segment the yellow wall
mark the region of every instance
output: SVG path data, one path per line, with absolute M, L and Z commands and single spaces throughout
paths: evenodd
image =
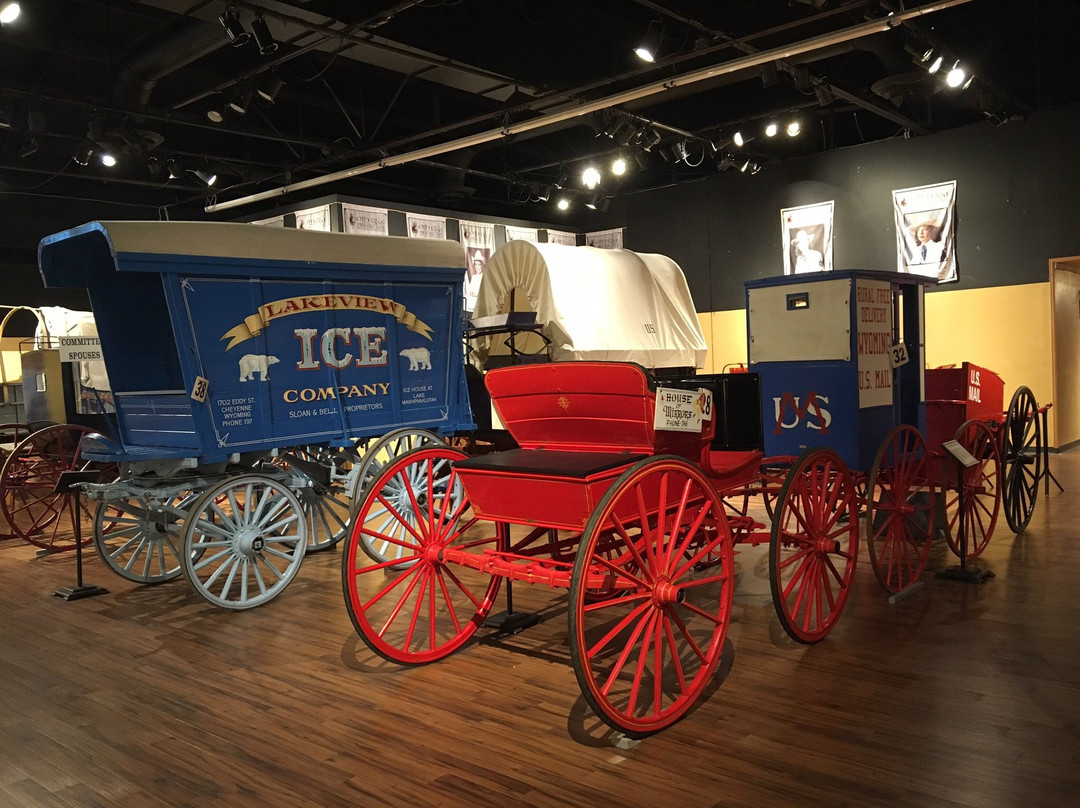
M 1052 401 L 1051 298 L 1049 282 L 1035 284 L 930 293 L 926 295 L 926 360 L 929 367 L 970 362 L 994 371 L 1004 379 L 1005 407 L 1019 385 L 1029 386 L 1039 403 Z M 718 373 L 727 364 L 747 361 L 745 311 L 739 310 L 700 314 L 703 324 L 708 323 L 709 365 Z M 1053 423 L 1051 419 L 1049 445 L 1055 446 Z

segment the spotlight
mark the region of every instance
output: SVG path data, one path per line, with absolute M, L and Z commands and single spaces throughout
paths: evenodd
M 117 158 L 108 148 L 99 154 L 99 159 L 102 164 L 107 167 L 114 167 L 117 163 Z
M 676 162 L 685 161 L 689 155 L 689 148 L 686 140 L 678 140 L 673 147 Z
M 237 89 L 228 103 L 228 107 L 240 115 L 245 114 L 252 98 L 253 92 L 250 87 L 241 85 Z
M 157 176 L 161 174 L 163 169 L 162 163 L 158 157 L 154 155 L 148 155 L 146 159 L 146 164 L 148 172 L 153 176 Z
M 208 186 L 214 185 L 217 180 L 217 174 L 201 169 L 196 169 L 191 172 Z
M 609 135 L 614 141 L 620 145 L 628 145 L 630 141 L 634 136 L 637 130 L 633 123 L 625 119 L 619 119 L 614 126 L 609 129 Z
M 946 84 L 951 88 L 956 88 L 961 86 L 967 78 L 965 70 L 961 67 L 959 61 L 956 61 L 953 66 L 948 72 L 946 76 Z
M 610 198 L 605 195 L 602 191 L 597 191 L 588 198 L 585 204 L 587 208 L 601 212 L 606 212 L 610 205 Z
M 777 85 L 780 81 L 779 73 L 775 62 L 766 62 L 761 69 L 761 79 L 763 86 L 767 88 Z
M 921 47 L 910 42 L 904 49 L 914 59 L 920 63 L 924 63 L 928 62 L 934 53 L 933 48 L 929 47 Z
M 974 79 L 974 74 L 972 73 L 963 84 L 961 87 L 962 91 L 968 89 L 971 85 Z
M 85 141 L 84 143 L 75 154 L 73 158 L 78 165 L 87 166 L 94 152 L 93 144 Z
M 19 2 L 5 2 L 0 8 L 0 25 L 6 25 L 18 18 L 21 12 L 21 8 Z
M 18 151 L 18 158 L 24 158 L 29 157 L 37 152 L 39 148 L 36 138 L 32 138 L 22 146 Z
M 733 167 L 735 164 L 735 156 L 730 153 L 724 153 L 717 158 L 717 166 L 718 170 L 723 171 Z
M 569 181 L 569 177 L 567 173 L 564 169 L 560 169 L 560 172 L 556 181 L 553 183 L 554 187 L 562 189 L 562 188 L 566 187 L 567 182 Z
M 224 115 L 221 109 L 215 108 L 206 109 L 206 116 L 212 123 L 221 123 L 224 119 Z
M 741 148 L 746 142 L 740 130 L 736 130 L 732 137 L 732 141 L 736 147 Z
M 166 160 L 166 168 L 168 172 L 169 179 L 180 179 L 183 175 L 183 170 L 180 165 L 178 159 L 171 157 Z
M 747 158 L 740 167 L 740 172 L 746 173 L 752 163 L 751 159 Z
M 240 22 L 236 8 L 230 6 L 225 8 L 224 12 L 219 17 L 219 21 L 230 38 L 231 44 L 235 47 L 240 47 L 247 43 L 251 35 L 245 30 Z
M 647 127 L 643 132 L 640 142 L 640 147 L 647 151 L 651 151 L 661 140 L 661 136 L 657 133 L 655 129 L 651 127 Z
M 634 152 L 634 158 L 639 170 L 644 171 L 648 169 L 651 161 L 647 153 L 642 151 Z
M 99 144 L 104 142 L 107 136 L 103 119 L 99 117 L 90 118 L 88 125 L 88 138 L 92 141 Z
M 623 157 L 618 157 L 612 162 L 611 169 L 612 173 L 617 176 L 620 176 L 625 174 L 627 167 L 626 161 Z
M 260 82 L 256 91 L 258 95 L 268 103 L 273 103 L 284 85 L 284 81 L 276 75 L 270 74 L 264 80 Z
M 269 55 L 275 52 L 278 48 L 278 44 L 273 37 L 266 22 L 262 16 L 257 16 L 251 23 L 250 28 L 260 52 L 263 55 Z
M 764 132 L 767 137 L 774 137 L 778 132 L 778 125 L 774 122 L 770 122 L 765 128 Z
M 790 137 L 794 137 L 798 135 L 801 130 L 801 126 L 799 120 L 794 120 L 789 122 L 786 128 L 786 134 Z
M 556 207 L 561 211 L 568 210 L 570 206 L 570 202 L 567 197 L 563 196 L 558 199 L 556 203 Z
M 928 70 L 931 75 L 935 74 L 939 70 L 942 65 L 944 56 L 940 53 L 934 57 L 928 68 Z
M 543 184 L 537 181 L 531 182 L 530 191 L 530 195 L 533 201 L 545 202 L 549 200 L 551 192 L 551 186 Z
M 662 24 L 658 21 L 654 21 L 649 24 L 647 32 L 641 43 L 634 49 L 634 53 L 642 60 L 650 63 L 654 62 L 660 50 L 663 39 L 663 29 Z
M 595 189 L 599 184 L 601 180 L 600 172 L 594 166 L 589 166 L 583 171 L 581 179 L 583 185 L 590 190 Z

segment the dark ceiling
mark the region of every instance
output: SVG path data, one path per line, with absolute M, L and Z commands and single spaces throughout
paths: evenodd
M 234 48 L 220 20 L 227 3 L 176 0 L 22 0 L 22 16 L 0 29 L 0 145 L 0 197 L 26 195 L 118 201 L 174 218 L 203 218 L 209 204 L 214 218 L 251 218 L 274 208 L 329 194 L 548 222 L 559 185 L 582 200 L 579 172 L 589 157 L 605 163 L 621 152 L 631 168 L 622 178 L 605 177 L 600 191 L 607 197 L 741 167 L 767 169 L 777 161 L 887 138 L 919 136 L 966 124 L 1013 125 L 1035 109 L 1080 100 L 1080 61 L 1075 57 L 1080 5 L 1076 0 L 958 0 L 914 3 L 897 0 L 426 0 L 422 2 L 366 3 L 344 0 L 230 2 L 245 33 L 260 16 L 278 47 L 264 54 L 254 38 Z M 661 55 L 651 66 L 631 52 L 651 26 L 663 32 Z M 271 103 L 254 94 L 242 115 L 227 106 L 236 94 L 268 87 L 274 79 L 284 82 Z M 945 89 L 944 75 L 956 60 L 975 74 L 967 89 Z M 800 135 L 766 137 L 761 129 L 771 120 L 801 122 Z M 917 59 L 931 47 L 944 55 L 944 67 L 934 76 Z M 119 150 L 119 164 L 107 169 L 96 158 L 107 148 Z M 209 189 L 195 174 L 197 169 L 219 176 Z M 225 209 L 226 205 L 255 193 L 268 197 Z M 740 149 L 730 140 L 737 129 L 750 140 Z M 95 153 L 84 166 L 75 158 L 84 148 Z

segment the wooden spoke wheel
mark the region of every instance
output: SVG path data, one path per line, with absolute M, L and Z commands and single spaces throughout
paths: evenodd
M 35 545 L 51 551 L 71 550 L 76 546 L 75 532 L 77 519 L 82 544 L 87 546 L 93 539 L 93 513 L 81 496 L 77 510 L 71 495 L 54 493 L 61 474 L 68 471 L 97 471 L 100 483 L 109 480 L 115 473 L 115 466 L 93 463 L 81 457 L 81 440 L 91 430 L 77 425 L 64 424 L 49 426 L 29 434 L 14 447 L 5 459 L 0 476 L 0 508 L 14 534 Z
M 139 496 L 99 503 L 95 515 L 93 538 L 98 553 L 109 568 L 118 575 L 133 582 L 152 585 L 175 579 L 182 574 L 181 549 L 183 545 L 183 522 L 197 495 L 188 491 L 164 498 L 151 492 Z
M 770 542 L 771 589 L 775 608 L 783 628 L 796 642 L 811 643 L 823 639 L 838 621 L 849 595 L 858 553 L 858 502 L 851 474 L 839 456 L 830 450 L 810 448 L 792 466 L 777 498 Z
M 891 593 L 896 593 L 915 583 L 923 573 L 934 534 L 935 484 L 931 470 L 931 457 L 925 441 L 917 429 L 904 425 L 896 428 L 885 438 L 876 455 L 867 485 L 866 512 L 866 542 L 871 565 L 880 584 Z
M 1009 405 L 1004 426 L 1002 446 L 1002 460 L 1004 471 L 1003 505 L 1007 522 L 1013 533 L 1019 533 L 1026 528 L 1032 516 L 1038 492 L 1038 485 L 1043 473 L 1046 445 L 1042 427 L 1042 421 L 1034 395 L 1028 387 L 1022 386 L 1016 390 Z
M 731 615 L 734 580 L 734 550 L 723 504 L 709 480 L 697 467 L 676 456 L 654 456 L 632 465 L 610 486 L 587 523 L 572 570 L 568 613 L 571 660 L 584 697 L 596 714 L 611 727 L 637 738 L 666 728 L 686 714 L 701 695 L 718 665 Z M 597 591 L 612 591 L 612 596 L 598 600 Z
M 360 502 L 342 556 L 342 584 L 346 607 L 357 633 L 373 652 L 386 659 L 405 664 L 421 664 L 438 660 L 456 651 L 472 637 L 494 605 L 502 578 L 468 567 L 448 564 L 445 552 L 459 548 L 478 554 L 486 549 L 506 551 L 508 544 L 508 526 L 478 519 L 453 465 L 466 455 L 445 446 L 427 446 L 406 454 L 385 465 Z M 395 548 L 390 559 L 373 564 L 364 548 L 365 542 Z
M 307 524 L 300 501 L 294 493 L 272 477 L 253 473 L 229 478 L 211 486 L 195 501 L 186 517 L 181 558 L 184 575 L 198 594 L 211 603 L 227 609 L 242 610 L 262 605 L 280 594 L 298 572 L 307 547 Z
M 354 511 L 364 498 L 366 490 L 386 466 L 401 456 L 418 448 L 433 446 L 443 447 L 447 445 L 439 436 L 427 429 L 405 428 L 390 432 L 370 444 L 365 451 L 362 463 L 354 481 L 351 495 Z M 386 531 L 381 530 L 374 533 L 364 531 L 360 533 L 361 549 L 376 563 L 400 559 L 405 550 L 399 540 L 401 536 L 389 541 L 374 537 Z M 399 533 L 406 529 L 400 524 L 395 528 L 388 524 L 386 530 L 396 529 Z M 391 480 L 390 485 L 399 484 Z
M 963 527 L 966 549 L 966 559 L 972 559 L 981 554 L 988 544 L 996 524 L 1002 498 L 1001 477 L 1001 458 L 997 442 L 989 427 L 983 421 L 969 420 L 958 428 L 954 439 L 978 461 L 975 465 L 958 473 L 957 463 L 951 458 L 946 458 L 943 467 L 942 489 L 944 501 L 946 539 L 951 549 L 958 557 L 962 557 L 959 528 Z

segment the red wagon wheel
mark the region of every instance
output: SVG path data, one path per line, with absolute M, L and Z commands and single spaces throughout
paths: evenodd
M 49 426 L 30 434 L 19 443 L 6 459 L 0 477 L 0 508 L 16 535 L 42 548 L 53 551 L 75 549 L 75 512 L 69 505 L 68 495 L 53 493 L 61 474 L 66 471 L 100 469 L 102 482 L 112 475 L 102 466 L 81 458 L 81 440 L 91 430 L 82 426 L 64 424 Z M 79 517 L 82 545 L 89 544 L 93 539 L 93 513 L 80 497 Z
M 847 601 L 857 560 L 858 546 L 857 496 L 850 472 L 837 454 L 826 449 L 808 449 L 793 465 L 777 498 L 770 542 L 771 587 L 774 604 L 782 626 L 789 635 L 798 642 L 809 643 L 823 639 L 836 624 Z
M 944 462 L 942 488 L 944 496 L 946 538 L 953 553 L 960 557 L 959 526 L 963 525 L 967 549 L 966 559 L 972 559 L 980 555 L 989 543 L 997 520 L 1002 498 L 1001 479 L 1001 457 L 995 437 L 984 422 L 970 419 L 958 428 L 954 438 L 979 462 L 958 476 L 957 464 L 950 459 Z M 959 512 L 961 497 L 963 501 L 963 513 Z
M 889 592 L 896 593 L 915 583 L 925 567 L 934 533 L 935 484 L 932 476 L 929 450 L 920 432 L 911 426 L 904 425 L 896 428 L 885 438 L 876 455 L 867 486 L 866 511 L 866 541 L 871 564 L 879 582 Z
M 444 445 L 417 449 L 389 462 L 368 486 L 359 503 L 342 558 L 342 579 L 346 608 L 359 635 L 374 653 L 398 663 L 417 664 L 435 661 L 451 654 L 469 640 L 492 609 L 502 578 L 472 568 L 449 564 L 445 557 L 448 550 L 467 549 L 472 554 L 507 549 L 507 527 L 477 518 L 453 465 L 467 456 Z M 376 541 L 395 548 L 390 559 L 377 563 L 370 559 L 363 548 L 363 543 Z
M 661 730 L 681 718 L 699 698 L 719 663 L 730 618 L 734 580 L 733 545 L 721 499 L 703 472 L 679 457 L 657 456 L 635 463 L 611 485 L 587 523 L 571 575 L 569 606 L 570 658 L 586 701 L 607 724 L 635 738 Z M 597 591 L 610 591 L 612 596 L 598 600 Z

